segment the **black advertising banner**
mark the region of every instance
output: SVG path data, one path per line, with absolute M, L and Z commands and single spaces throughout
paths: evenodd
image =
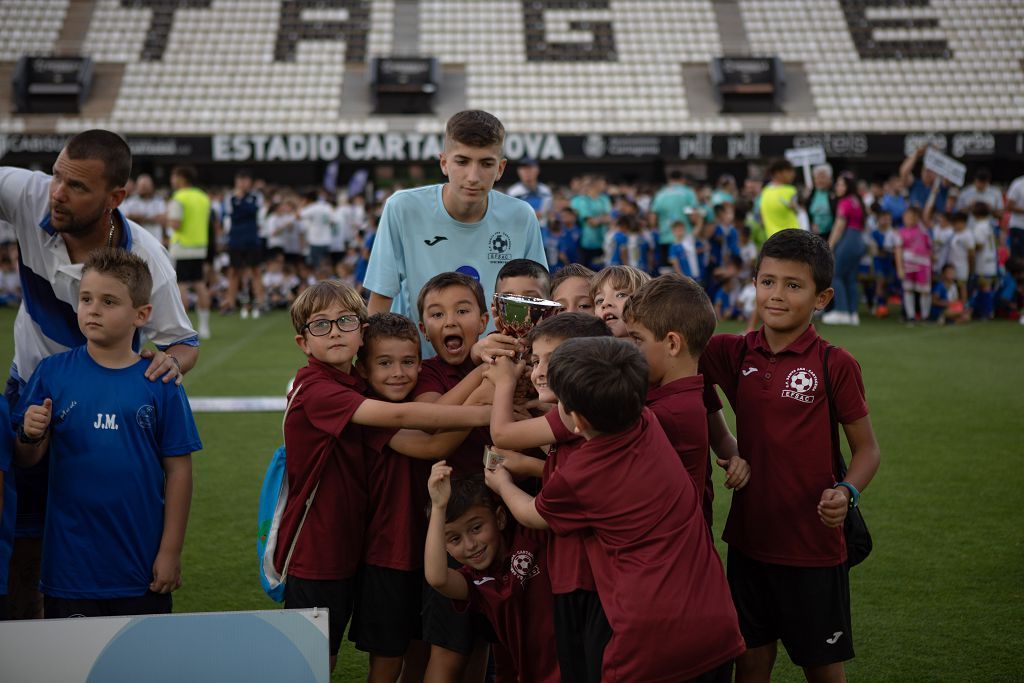
M 866 161 L 900 159 L 927 143 L 955 159 L 1024 159 L 1024 133 L 966 132 L 887 134 L 863 133 L 822 133 L 782 135 L 751 132 L 731 134 L 628 135 L 597 134 L 583 135 L 561 135 L 550 133 L 509 133 L 504 150 L 512 163 L 530 157 L 545 162 L 605 162 L 640 161 L 685 162 L 759 160 L 782 156 L 788 148 L 822 147 L 829 158 Z M 443 146 L 443 135 L 405 132 L 363 134 L 231 134 L 207 136 L 128 136 L 128 141 L 136 159 L 172 163 L 284 163 L 334 161 L 346 163 L 423 162 L 436 160 Z M 60 152 L 68 135 L 0 134 L 0 164 L 48 163 Z

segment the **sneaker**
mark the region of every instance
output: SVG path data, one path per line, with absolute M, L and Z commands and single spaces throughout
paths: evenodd
M 884 318 L 888 316 L 889 310 L 887 306 L 883 304 L 881 304 L 876 307 L 875 313 L 876 317 L 880 318 Z
M 849 324 L 853 326 L 859 326 L 860 322 L 859 315 L 856 311 L 850 315 L 849 320 Z
M 201 340 L 205 340 L 210 339 L 211 335 L 209 328 L 199 328 L 198 335 Z
M 252 318 L 255 319 L 259 319 L 261 315 L 261 310 L 257 307 L 252 309 Z
M 822 322 L 832 325 L 846 325 L 851 324 L 850 314 L 840 311 L 834 310 L 828 313 L 827 313 L 822 316 Z
M 1024 325 L 1024 314 L 1023 312 L 1020 316 L 1019 320 L 1019 324 Z
M 241 314 L 240 312 L 241 319 L 248 319 L 250 314 L 250 312 L 248 308 L 244 307 L 241 308 Z

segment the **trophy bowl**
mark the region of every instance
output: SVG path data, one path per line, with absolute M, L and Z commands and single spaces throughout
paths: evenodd
M 494 293 L 493 304 L 496 315 L 496 327 L 501 333 L 518 338 L 525 337 L 534 326 L 562 309 L 562 305 L 553 301 L 532 297 L 509 294 Z

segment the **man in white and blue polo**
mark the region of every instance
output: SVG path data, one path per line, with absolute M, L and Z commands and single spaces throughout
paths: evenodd
M 15 355 L 4 396 L 12 407 L 38 363 L 44 358 L 86 343 L 78 327 L 76 311 L 83 262 L 94 249 L 116 245 L 137 254 L 147 262 L 153 276 L 153 315 L 134 342 L 138 349 L 148 340 L 157 348 L 141 352 L 152 361 L 145 375 L 152 381 L 181 381 L 181 376 L 195 365 L 198 354 L 198 338 L 182 306 L 174 271 L 165 250 L 155 238 L 136 223 L 129 221 L 119 209 L 131 168 L 131 151 L 123 139 L 110 131 L 90 130 L 71 137 L 55 162 L 52 175 L 15 168 L 0 167 L 0 220 L 13 224 L 19 247 L 19 268 L 23 297 L 14 325 Z M 36 618 L 42 615 L 37 585 L 48 472 L 44 461 L 33 468 L 17 472 L 18 522 L 11 574 L 18 577 L 8 596 L 8 617 Z

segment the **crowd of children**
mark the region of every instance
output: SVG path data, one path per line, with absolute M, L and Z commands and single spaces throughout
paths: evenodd
M 711 681 L 767 678 L 779 639 L 812 680 L 840 680 L 843 661 L 853 656 L 843 520 L 878 468 L 879 458 L 856 361 L 817 336 L 810 320 L 831 298 L 832 256 L 824 242 L 804 231 L 787 230 L 768 240 L 757 264 L 756 302 L 765 326 L 749 335 L 716 335 L 715 308 L 700 283 L 677 273 L 653 277 L 631 265 L 613 265 L 596 272 L 572 263 L 550 278 L 545 265 L 517 258 L 500 269 L 493 291 L 551 298 L 565 308 L 518 339 L 499 330 L 484 335 L 491 314 L 479 282 L 459 272 L 440 273 L 426 283 L 416 297 L 421 331 L 434 356 L 423 359 L 415 323 L 395 313 L 368 315 L 363 299 L 345 283 L 328 280 L 307 288 L 291 306 L 296 341 L 310 361 L 297 375 L 284 428 L 291 486 L 282 529 L 293 534 L 312 486 L 320 486 L 289 563 L 285 607 L 330 606 L 332 657 L 336 657 L 346 624 L 357 648 L 371 653 L 369 680 L 482 680 L 489 650 L 498 681 Z M 735 491 L 724 537 L 730 548 L 727 575 L 711 539 L 712 462 L 725 469 L 725 486 Z M 830 438 L 833 413 L 848 435 L 853 455 L 845 478 L 834 471 Z M 726 426 L 715 385 L 721 387 L 738 415 L 735 438 Z M 818 379 L 831 375 L 830 394 Z

